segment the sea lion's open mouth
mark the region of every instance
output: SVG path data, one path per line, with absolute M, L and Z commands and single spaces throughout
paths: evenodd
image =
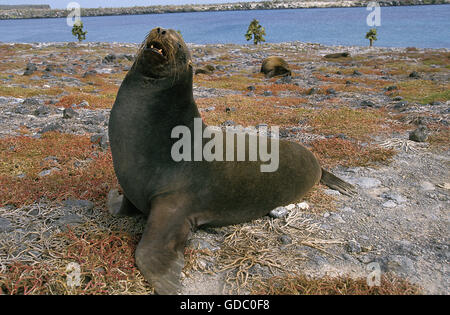
M 163 47 L 160 43 L 155 41 L 152 41 L 148 43 L 146 47 L 146 50 L 156 54 L 164 58 L 166 58 L 166 52 L 165 52 Z
M 139 48 L 136 61 L 143 66 L 141 70 L 146 76 L 154 78 L 173 77 L 174 75 L 186 70 L 189 67 L 185 67 L 190 58 L 189 52 L 181 36 L 175 30 L 167 30 L 159 28 L 154 28 L 147 36 Z

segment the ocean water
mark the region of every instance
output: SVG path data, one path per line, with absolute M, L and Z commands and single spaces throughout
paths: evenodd
M 180 30 L 186 42 L 202 44 L 209 43 L 233 43 L 240 44 L 251 43 L 246 41 L 244 35 L 251 20 L 257 18 L 266 31 L 266 42 L 275 42 L 297 41 L 319 43 L 329 45 L 369 45 L 364 34 L 371 28 L 366 23 L 367 14 L 371 13 L 364 8 L 324 8 L 320 9 L 260 10 L 244 11 L 180 13 L 92 17 L 82 17 L 84 28 L 88 32 L 86 41 L 98 42 L 129 42 L 140 43 L 151 28 L 158 26 Z M 430 5 L 422 6 L 381 7 L 381 26 L 377 27 L 379 40 L 375 42 L 375 46 L 392 47 L 450 48 L 450 5 Z M 48 19 L 0 20 L 0 42 L 62 42 L 75 40 L 65 18 Z

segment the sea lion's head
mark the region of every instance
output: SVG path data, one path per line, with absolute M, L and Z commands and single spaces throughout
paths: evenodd
M 188 49 L 182 37 L 177 31 L 170 29 L 165 29 L 158 27 L 151 30 L 142 44 L 137 55 L 135 66 L 146 76 L 155 79 L 169 78 L 178 76 L 192 68 L 191 63 L 191 57 Z

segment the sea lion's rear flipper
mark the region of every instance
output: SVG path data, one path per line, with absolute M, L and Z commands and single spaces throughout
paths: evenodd
M 332 189 L 336 190 L 343 194 L 348 196 L 352 196 L 356 194 L 356 190 L 355 190 L 354 186 L 342 180 L 336 176 L 322 168 L 322 175 L 320 181 L 323 184 L 327 186 Z
M 146 228 L 140 242 L 137 247 L 135 256 L 137 265 L 144 277 L 154 288 L 156 293 L 164 295 L 172 294 L 176 294 L 180 287 L 180 277 L 182 269 L 184 266 L 184 248 L 191 229 L 191 224 L 185 214 L 185 206 L 181 201 L 179 196 L 158 197 L 152 204 Z

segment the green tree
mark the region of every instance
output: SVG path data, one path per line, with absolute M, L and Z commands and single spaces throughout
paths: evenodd
M 265 42 L 264 35 L 266 35 L 264 27 L 260 25 L 258 20 L 254 19 L 253 20 L 249 26 L 246 34 L 245 35 L 247 41 L 250 41 L 253 37 L 253 43 L 256 45 L 261 42 Z
M 86 39 L 86 37 L 87 31 L 83 31 L 83 23 L 80 21 L 76 21 L 72 29 L 72 34 L 76 37 L 80 43 L 81 41 Z
M 370 45 L 371 48 L 373 45 L 373 41 L 376 41 L 377 39 L 377 30 L 374 28 L 371 29 L 367 32 L 365 37 L 367 38 L 365 39 L 369 39 Z

